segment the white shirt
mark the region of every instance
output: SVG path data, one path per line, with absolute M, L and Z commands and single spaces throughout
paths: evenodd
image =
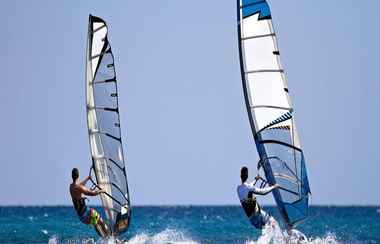
M 237 191 L 240 201 L 243 201 L 247 199 L 248 198 L 248 194 L 249 192 L 253 192 L 254 194 L 263 195 L 264 195 L 270 192 L 274 189 L 274 186 L 273 186 L 262 188 L 255 187 L 253 182 L 249 183 L 245 182 L 246 183 L 243 183 L 237 187 Z

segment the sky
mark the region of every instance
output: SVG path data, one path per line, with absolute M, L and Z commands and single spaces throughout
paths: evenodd
M 0 145 L 1 158 L 0 205 L 71 205 L 68 189 L 72 167 L 78 167 L 83 177 L 87 174 L 91 163 L 87 132 L 85 105 L 85 55 L 88 19 L 90 13 L 106 20 L 109 27 L 109 38 L 115 57 L 115 65 L 118 79 L 121 122 L 131 199 L 133 205 L 196 204 L 239 204 L 236 192 L 241 165 L 248 165 L 254 174 L 258 157 L 251 132 L 244 102 L 237 48 L 236 2 L 232 0 L 223 1 L 209 0 L 178 1 L 174 0 L 126 1 L 26 1 L 3 1 L 0 11 L 1 32 L 0 45 L 1 80 L 0 85 L 1 132 Z M 312 195 L 312 204 L 347 205 L 380 205 L 380 192 L 377 178 L 380 171 L 378 113 L 380 84 L 378 76 L 380 2 L 376 0 L 352 0 L 288 1 L 271 0 L 272 15 L 295 112 L 297 124 L 306 159 Z M 272 195 L 259 200 L 264 204 L 273 204 Z

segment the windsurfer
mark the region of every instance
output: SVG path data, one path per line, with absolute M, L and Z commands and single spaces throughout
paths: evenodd
M 74 207 L 76 211 L 81 222 L 89 225 L 93 225 L 97 233 L 102 237 L 106 237 L 110 235 L 110 230 L 106 223 L 103 220 L 100 215 L 95 209 L 87 207 L 85 200 L 86 198 L 82 195 L 91 196 L 96 196 L 105 191 L 101 190 L 94 191 L 89 189 L 85 186 L 91 176 L 87 176 L 83 181 L 79 181 L 79 170 L 76 168 L 72 168 L 72 178 L 73 182 L 70 185 L 70 193 Z
M 260 195 L 265 195 L 269 193 L 280 186 L 276 184 L 269 187 L 261 188 L 255 187 L 254 183 L 247 183 L 248 175 L 248 167 L 242 167 L 241 170 L 241 176 L 240 174 L 242 184 L 237 187 L 237 192 L 242 206 L 244 210 L 252 225 L 254 225 L 257 229 L 261 229 L 267 224 L 275 223 L 275 221 L 272 216 L 271 216 L 262 209 L 258 203 L 255 194 Z

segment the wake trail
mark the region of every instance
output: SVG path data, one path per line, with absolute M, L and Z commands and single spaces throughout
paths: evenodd
M 95 240 L 91 238 L 83 240 L 70 240 L 70 243 L 75 243 L 98 244 L 155 244 L 197 244 L 199 243 L 187 237 L 184 233 L 179 231 L 171 229 L 167 229 L 163 231 L 155 234 L 141 233 L 134 236 L 128 240 L 122 240 L 124 241 L 117 240 L 113 238 Z M 48 244 L 57 244 L 61 242 L 57 236 L 52 236 L 49 240 Z
M 335 244 L 339 243 L 337 240 L 335 235 L 331 233 L 327 233 L 324 237 L 311 237 L 309 238 L 301 232 L 295 229 L 294 229 L 289 233 L 281 228 L 277 222 L 273 218 L 271 223 L 265 226 L 262 230 L 261 236 L 255 241 L 251 240 L 246 241 L 246 244 L 266 244 L 270 243 L 275 244 Z

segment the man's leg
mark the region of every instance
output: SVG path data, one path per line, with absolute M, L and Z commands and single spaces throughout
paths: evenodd
M 90 210 L 91 216 L 91 223 L 94 227 L 99 236 L 100 236 L 103 238 L 104 238 L 111 235 L 110 229 L 108 227 L 101 217 L 100 215 L 95 209 L 91 208 Z
M 102 233 L 104 233 L 105 236 L 110 236 L 111 234 L 111 232 L 108 226 L 103 220 L 101 217 L 100 217 L 98 221 L 97 227 L 98 226 L 99 226 L 99 230 L 100 229 Z
M 95 224 L 97 225 L 94 225 L 94 228 L 97 233 L 100 237 L 105 238 L 106 236 L 104 232 L 102 230 L 99 224 Z

